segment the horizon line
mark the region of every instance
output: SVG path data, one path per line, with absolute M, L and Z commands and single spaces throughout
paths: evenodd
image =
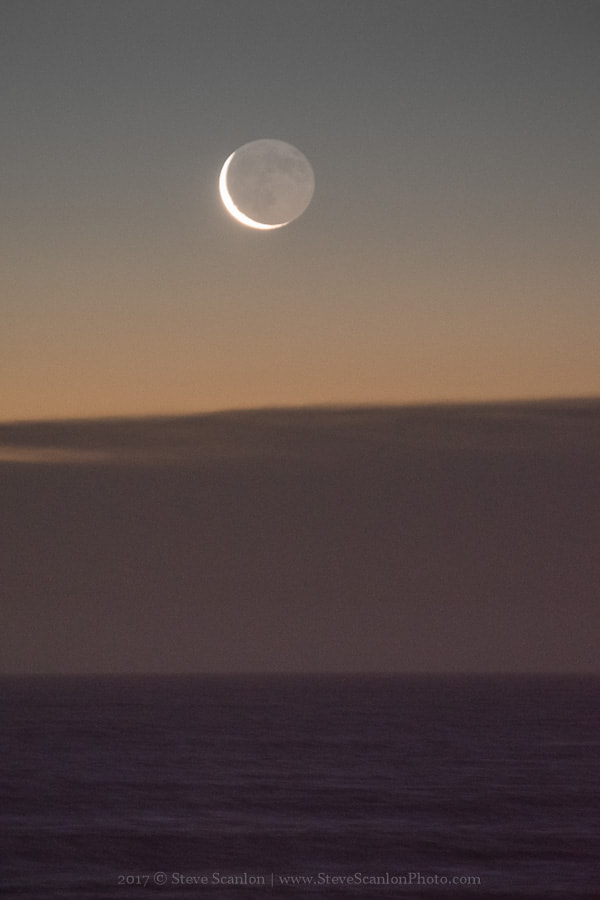
M 578 677 L 582 676 L 600 678 L 600 669 L 568 670 L 541 669 L 525 670 L 500 669 L 496 670 L 359 670 L 240 670 L 145 671 L 93 672 L 80 671 L 58 672 L 0 672 L 0 680 L 4 678 L 143 678 L 222 677 L 472 677 L 503 677 L 507 676 L 526 677 Z

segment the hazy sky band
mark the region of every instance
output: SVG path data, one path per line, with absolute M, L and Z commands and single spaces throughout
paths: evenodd
M 600 557 L 597 552 L 600 529 L 600 401 L 578 403 L 261 411 L 164 419 L 29 423 L 0 426 L 0 557 L 3 599 L 0 609 L 0 664 L 6 672 L 445 671 L 598 671 Z

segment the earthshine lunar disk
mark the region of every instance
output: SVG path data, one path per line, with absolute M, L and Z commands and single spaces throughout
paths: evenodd
M 309 205 L 314 191 L 314 174 L 309 162 L 301 152 L 291 145 L 279 140 L 263 139 L 245 144 L 227 158 L 222 168 L 219 179 L 219 189 L 222 201 L 228 212 L 239 222 L 249 227 L 264 230 L 270 230 L 283 227 L 301 215 Z

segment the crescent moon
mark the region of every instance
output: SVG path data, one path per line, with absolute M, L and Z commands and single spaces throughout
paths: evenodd
M 242 212 L 235 204 L 229 192 L 227 185 L 227 171 L 236 151 L 227 158 L 222 168 L 219 179 L 219 191 L 224 205 L 230 214 L 240 223 L 253 228 L 263 230 L 270 230 L 279 228 L 289 224 L 285 222 L 274 224 L 265 224 L 254 220 Z

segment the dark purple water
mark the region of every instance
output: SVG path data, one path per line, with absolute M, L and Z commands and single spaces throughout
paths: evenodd
M 600 828 L 600 679 L 580 677 L 175 676 L 139 678 L 6 678 L 0 681 L 4 708 L 1 753 L 3 898 L 198 898 L 413 898 L 600 898 L 599 844 Z

